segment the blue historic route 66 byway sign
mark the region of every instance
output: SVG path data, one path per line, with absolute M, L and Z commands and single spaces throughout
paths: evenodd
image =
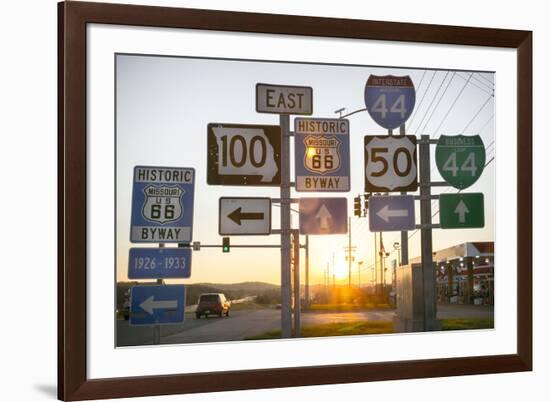
M 192 239 L 193 208 L 195 173 L 194 168 L 137 166 L 134 169 L 134 176 L 132 198 L 132 211 L 130 241 L 146 243 L 189 243 Z
M 390 75 L 382 76 L 370 75 L 365 86 L 365 104 L 368 112 L 375 122 L 386 129 L 395 129 L 405 122 L 410 117 L 415 105 L 415 90 L 413 82 L 409 76 L 396 76 Z

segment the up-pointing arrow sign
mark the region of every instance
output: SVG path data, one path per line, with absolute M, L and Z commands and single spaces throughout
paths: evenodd
M 470 212 L 463 200 L 460 200 L 459 204 L 457 206 L 454 211 L 455 214 L 458 214 L 460 224 L 461 223 L 465 223 L 466 219 L 466 214 Z
M 327 207 L 323 204 L 320 208 L 315 216 L 315 218 L 319 220 L 320 222 L 319 226 L 320 226 L 321 231 L 326 232 L 330 231 L 332 216 Z
M 271 199 L 265 197 L 261 198 L 257 197 L 221 197 L 219 201 L 219 235 L 267 235 L 271 233 Z
M 456 194 L 441 194 L 439 200 L 439 218 L 442 229 L 463 228 L 480 228 L 484 227 L 484 198 L 482 193 L 458 193 Z

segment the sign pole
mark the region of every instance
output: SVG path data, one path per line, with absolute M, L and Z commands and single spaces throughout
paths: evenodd
M 419 154 L 420 161 L 419 165 L 420 181 L 420 186 L 421 228 L 421 260 L 423 283 L 424 321 L 424 331 L 436 330 L 435 276 L 435 271 L 433 265 L 432 232 L 431 225 L 432 221 L 431 200 L 431 179 L 430 156 L 430 139 L 428 135 L 421 135 L 421 139 L 419 147 Z
M 400 259 L 399 263 L 402 267 L 402 265 L 407 265 L 408 263 L 409 255 L 408 244 L 408 232 L 406 231 L 401 231 Z M 400 135 L 406 135 L 405 124 L 404 122 L 400 127 Z M 401 192 L 401 195 L 405 195 L 408 193 L 406 192 Z
M 153 334 L 153 344 L 156 345 L 160 345 L 161 331 L 161 326 L 157 324 L 158 325 L 154 325 Z M 163 280 L 161 279 L 157 279 L 156 282 L 157 285 L 161 285 L 163 284 Z M 165 243 L 160 243 L 159 246 L 161 249 L 165 247 Z
M 294 337 L 299 337 L 300 335 L 301 304 L 300 297 L 300 254 L 299 231 L 297 230 L 292 230 L 293 239 L 294 271 Z
M 309 254 L 309 235 L 306 235 L 305 238 L 305 298 L 306 306 L 309 307 Z
M 281 208 L 280 217 L 281 239 L 281 332 L 282 338 L 290 338 L 292 330 L 291 287 L 290 234 L 290 194 L 290 119 L 288 114 L 280 114 L 280 124 L 282 136 L 281 163 L 281 184 L 280 188 Z

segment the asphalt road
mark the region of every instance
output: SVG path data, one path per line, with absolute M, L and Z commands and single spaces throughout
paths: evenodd
M 193 312 L 186 312 L 185 323 L 174 325 L 165 325 L 161 327 L 161 344 L 168 344 L 218 342 L 243 340 L 244 338 L 280 328 L 280 310 L 272 309 L 255 309 L 247 310 L 232 311 L 229 317 L 215 317 L 195 319 Z M 302 313 L 302 325 L 315 325 L 341 322 L 364 321 L 391 321 L 395 310 L 366 310 L 353 312 L 312 312 Z M 129 326 L 127 321 L 117 320 L 117 330 L 118 346 L 150 345 L 153 341 L 153 327 L 143 326 Z M 442 305 L 438 307 L 438 318 L 481 318 L 493 316 L 493 308 L 485 306 Z

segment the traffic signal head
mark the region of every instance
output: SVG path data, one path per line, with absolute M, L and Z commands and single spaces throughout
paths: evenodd
M 362 216 L 361 203 L 361 198 L 362 197 L 358 196 L 354 198 L 354 215 L 360 217 Z
M 226 253 L 230 251 L 230 238 L 228 237 L 223 237 L 222 248 L 222 252 Z

